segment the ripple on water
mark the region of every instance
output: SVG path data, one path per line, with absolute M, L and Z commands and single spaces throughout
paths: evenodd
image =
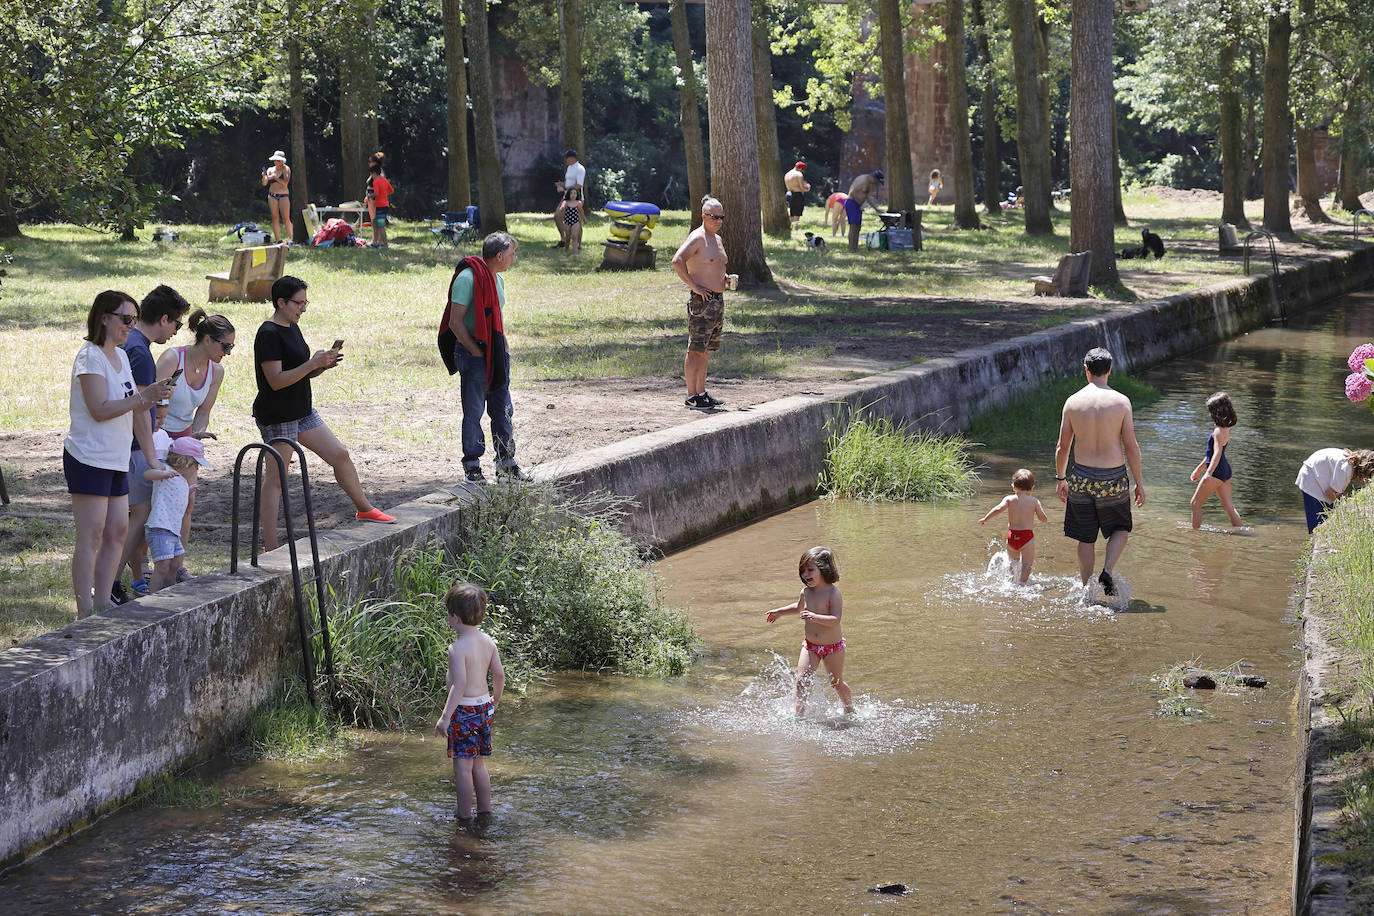
M 1073 575 L 1050 575 L 1033 572 L 1025 585 L 1019 583 L 1019 563 L 1012 561 L 1006 549 L 995 549 L 1001 541 L 991 541 L 988 547 L 992 552 L 985 569 L 978 571 L 963 571 L 944 574 L 936 586 L 926 592 L 927 603 L 967 608 L 971 602 L 1001 615 L 1043 628 L 1066 628 L 1086 620 L 1113 619 L 1116 614 L 1126 610 L 1130 602 L 1130 585 L 1120 573 L 1114 576 L 1116 595 L 1106 596 L 1099 582 L 1091 580 L 1085 588 Z
M 768 663 L 738 694 L 713 707 L 687 709 L 681 714 L 684 726 L 693 729 L 704 726 L 711 733 L 747 734 L 817 747 L 830 756 L 847 757 L 886 754 L 910 748 L 934 737 L 944 727 L 967 728 L 981 711 L 976 705 L 947 702 L 937 703 L 909 703 L 900 698 L 887 702 L 860 693 L 853 697 L 854 713 L 845 715 L 837 695 L 824 678 L 824 668 L 818 670 L 804 716 L 794 717 L 795 669 L 786 659 L 770 650 Z

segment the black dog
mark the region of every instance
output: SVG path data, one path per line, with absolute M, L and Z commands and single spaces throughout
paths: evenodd
M 1146 258 L 1152 255 L 1157 259 L 1163 258 L 1165 251 L 1165 247 L 1161 237 L 1147 229 L 1142 229 L 1142 246 L 1123 249 L 1120 254 L 1122 259 Z

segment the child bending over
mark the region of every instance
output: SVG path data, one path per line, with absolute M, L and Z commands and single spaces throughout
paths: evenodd
M 834 553 L 828 547 L 816 546 L 805 552 L 799 562 L 799 575 L 805 586 L 796 602 L 767 612 L 766 619 L 770 624 L 780 617 L 797 613 L 804 619 L 804 639 L 797 666 L 795 713 L 798 717 L 803 714 L 812 674 L 822 663 L 848 714 L 853 712 L 852 693 L 843 676 L 845 645 L 840 623 L 843 609 L 843 601 L 840 591 L 833 585 L 840 579 Z
M 497 646 L 492 638 L 477 628 L 486 615 L 487 597 L 483 589 L 473 584 L 460 583 L 451 587 L 445 597 L 449 626 L 459 634 L 448 650 L 448 696 L 443 712 L 435 726 L 435 736 L 447 737 L 448 758 L 452 758 L 457 798 L 457 818 L 461 827 L 484 832 L 491 820 L 491 785 L 484 758 L 492 753 L 491 725 L 504 688 L 505 678 Z M 476 800 L 476 821 L 473 817 L 474 793 Z M 491 676 L 490 693 L 488 689 L 488 672 Z
M 1012 561 L 1020 563 L 1019 583 L 1026 584 L 1030 576 L 1035 554 L 1033 523 L 1037 519 L 1048 523 L 1048 518 L 1039 500 L 1032 495 L 1036 479 L 1030 470 L 1022 468 L 1017 470 L 1013 476 L 1013 493 L 1007 496 L 995 507 L 979 520 L 980 526 L 1004 510 L 1009 514 L 1009 529 L 1006 536 L 1008 552 Z

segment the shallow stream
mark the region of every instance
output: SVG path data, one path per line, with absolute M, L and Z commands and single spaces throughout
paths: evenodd
M 1052 522 L 1038 528 L 1039 558 L 1030 588 L 1011 586 L 999 556 L 1002 528 L 975 523 L 1008 490 L 1011 471 L 1024 464 L 1052 484 L 1053 428 L 1037 454 L 988 456 L 977 496 L 937 505 L 869 505 L 821 500 L 675 554 L 659 565 L 675 602 L 689 605 L 708 648 L 691 676 L 670 682 L 566 674 L 501 708 L 493 763 L 497 822 L 484 842 L 454 832 L 450 775 L 442 742 L 417 735 L 374 735 L 345 759 L 302 765 L 221 766 L 212 777 L 230 798 L 217 808 L 124 810 L 0 879 L 0 912 L 280 913 L 1011 912 L 1288 912 L 1298 749 L 1294 696 L 1299 655 L 1291 608 L 1306 534 L 1294 476 L 1304 456 L 1320 446 L 1374 447 L 1374 422 L 1341 397 L 1345 358 L 1355 343 L 1374 339 L 1374 294 L 1362 294 L 1145 374 L 1165 397 L 1136 413 L 1148 498 L 1120 567 L 1131 597 L 1117 607 L 1082 602 L 1052 485 L 1038 488 Z M 837 550 L 845 599 L 846 677 L 856 695 L 857 715 L 842 717 L 833 697 L 819 696 L 801 721 L 791 718 L 792 671 L 802 635 L 796 618 L 766 625 L 762 613 L 796 597 L 798 555 L 817 542 Z M 1213 499 L 1200 532 L 1188 527 L 1189 474 L 1206 444 L 1208 394 L 1229 390 L 1241 418 L 1228 451 L 1243 529 L 1233 531 Z M 1270 679 L 1267 689 L 1192 692 L 1167 715 L 1157 674 L 1188 660 L 1207 668 L 1233 666 Z M 872 895 L 868 888 L 899 881 L 913 890 L 905 899 Z

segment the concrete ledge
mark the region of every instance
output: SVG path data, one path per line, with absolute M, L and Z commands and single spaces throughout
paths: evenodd
M 142 780 L 207 757 L 233 738 L 283 674 L 301 669 L 298 635 L 286 549 L 264 557 L 264 569 L 208 576 L 0 653 L 0 867 L 20 861 L 127 799 Z M 826 396 L 795 397 L 650 434 L 536 469 L 536 477 L 560 481 L 578 493 L 610 492 L 636 501 L 640 508 L 626 519 L 627 533 L 648 544 L 668 549 L 810 498 L 823 461 L 828 420 L 845 407 L 869 406 L 894 420 L 953 431 L 965 428 L 971 417 L 1051 378 L 1078 372 L 1084 351 L 1100 344 L 1113 349 L 1121 368 L 1140 369 L 1261 326 L 1279 314 L 1279 302 L 1268 275 L 1116 311 L 946 358 L 856 381 L 826 384 Z M 396 526 L 359 525 L 322 532 L 322 573 L 341 603 L 389 592 L 396 558 L 406 548 L 432 542 L 454 548 L 471 488 L 461 485 L 396 507 Z M 1372 248 L 1284 271 L 1280 284 L 1284 301 L 1311 303 L 1360 288 L 1371 280 Z M 308 543 L 300 543 L 300 557 L 309 564 Z

